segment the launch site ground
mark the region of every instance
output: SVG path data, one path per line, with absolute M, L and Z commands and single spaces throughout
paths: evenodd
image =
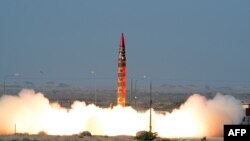
M 136 139 L 134 137 L 130 136 L 117 136 L 113 137 L 103 136 L 98 136 L 84 137 L 80 138 L 77 136 L 44 136 L 34 135 L 26 136 L 28 135 L 23 136 L 9 135 L 7 136 L 0 136 L 0 141 L 136 141 Z M 198 141 L 202 140 L 198 138 L 175 138 L 171 139 L 161 138 L 157 138 L 153 141 Z M 207 138 L 207 141 L 223 141 L 223 138 Z

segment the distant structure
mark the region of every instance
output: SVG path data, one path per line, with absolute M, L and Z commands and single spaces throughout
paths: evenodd
M 124 35 L 122 32 L 120 39 L 120 44 L 118 58 L 118 67 L 117 71 L 118 75 L 117 84 L 117 105 L 119 105 L 123 107 L 125 107 L 126 103 L 126 59 L 125 46 Z
M 244 102 L 242 102 L 242 105 L 245 111 L 245 114 L 241 124 L 248 125 L 250 125 L 250 103 Z

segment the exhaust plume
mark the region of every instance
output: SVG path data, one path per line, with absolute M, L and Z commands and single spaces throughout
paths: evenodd
M 134 136 L 138 131 L 149 129 L 149 110 L 145 112 L 138 112 L 134 109 L 130 107 L 126 107 L 116 106 L 112 109 L 108 108 L 101 108 L 91 104 L 86 106 L 85 102 L 76 101 L 72 104 L 70 109 L 63 108 L 57 103 L 50 103 L 48 99 L 41 93 L 37 93 L 33 90 L 23 89 L 18 96 L 4 95 L 0 98 L 0 134 L 13 134 L 15 131 L 15 125 L 17 133 L 23 133 L 36 134 L 43 131 L 51 135 L 68 135 L 77 134 L 83 131 L 89 131 L 95 135 L 107 135 L 111 136 L 118 135 L 130 135 Z M 211 137 L 223 135 L 223 124 L 240 124 L 244 114 L 240 101 L 229 95 L 218 94 L 212 99 L 207 99 L 203 96 L 195 94 L 186 99 L 188 100 L 178 108 L 169 113 L 159 114 L 153 110 L 152 115 L 152 131 L 157 132 L 160 137 L 197 137 L 206 136 Z

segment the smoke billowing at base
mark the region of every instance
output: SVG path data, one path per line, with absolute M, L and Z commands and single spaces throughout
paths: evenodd
M 134 136 L 138 131 L 145 130 L 149 131 L 149 110 L 143 113 L 138 112 L 130 107 L 124 107 L 116 106 L 112 109 L 108 108 L 101 108 L 91 104 L 86 106 L 85 102 L 76 101 L 72 104 L 70 109 L 63 108 L 57 103 L 50 103 L 48 99 L 41 93 L 36 93 L 32 90 L 25 89 L 20 92 L 18 96 L 3 95 L 0 99 L 0 134 L 13 134 L 15 131 L 15 124 L 17 133 L 23 133 L 36 134 L 43 131 L 51 135 L 68 135 L 77 134 L 83 131 L 89 131 L 95 135 L 107 135 L 111 136 L 118 135 L 130 135 Z M 240 123 L 244 113 L 240 101 L 231 96 L 218 94 L 212 99 L 207 99 L 203 96 L 195 94 L 188 98 L 186 102 L 170 113 L 158 114 L 154 111 L 152 113 L 152 128 L 153 132 L 157 132 L 160 137 L 197 137 L 206 136 L 210 137 L 223 135 L 223 124 L 238 124 Z

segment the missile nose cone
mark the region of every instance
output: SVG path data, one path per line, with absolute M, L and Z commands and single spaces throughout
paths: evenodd
M 122 32 L 120 39 L 120 47 L 125 47 L 124 34 Z

